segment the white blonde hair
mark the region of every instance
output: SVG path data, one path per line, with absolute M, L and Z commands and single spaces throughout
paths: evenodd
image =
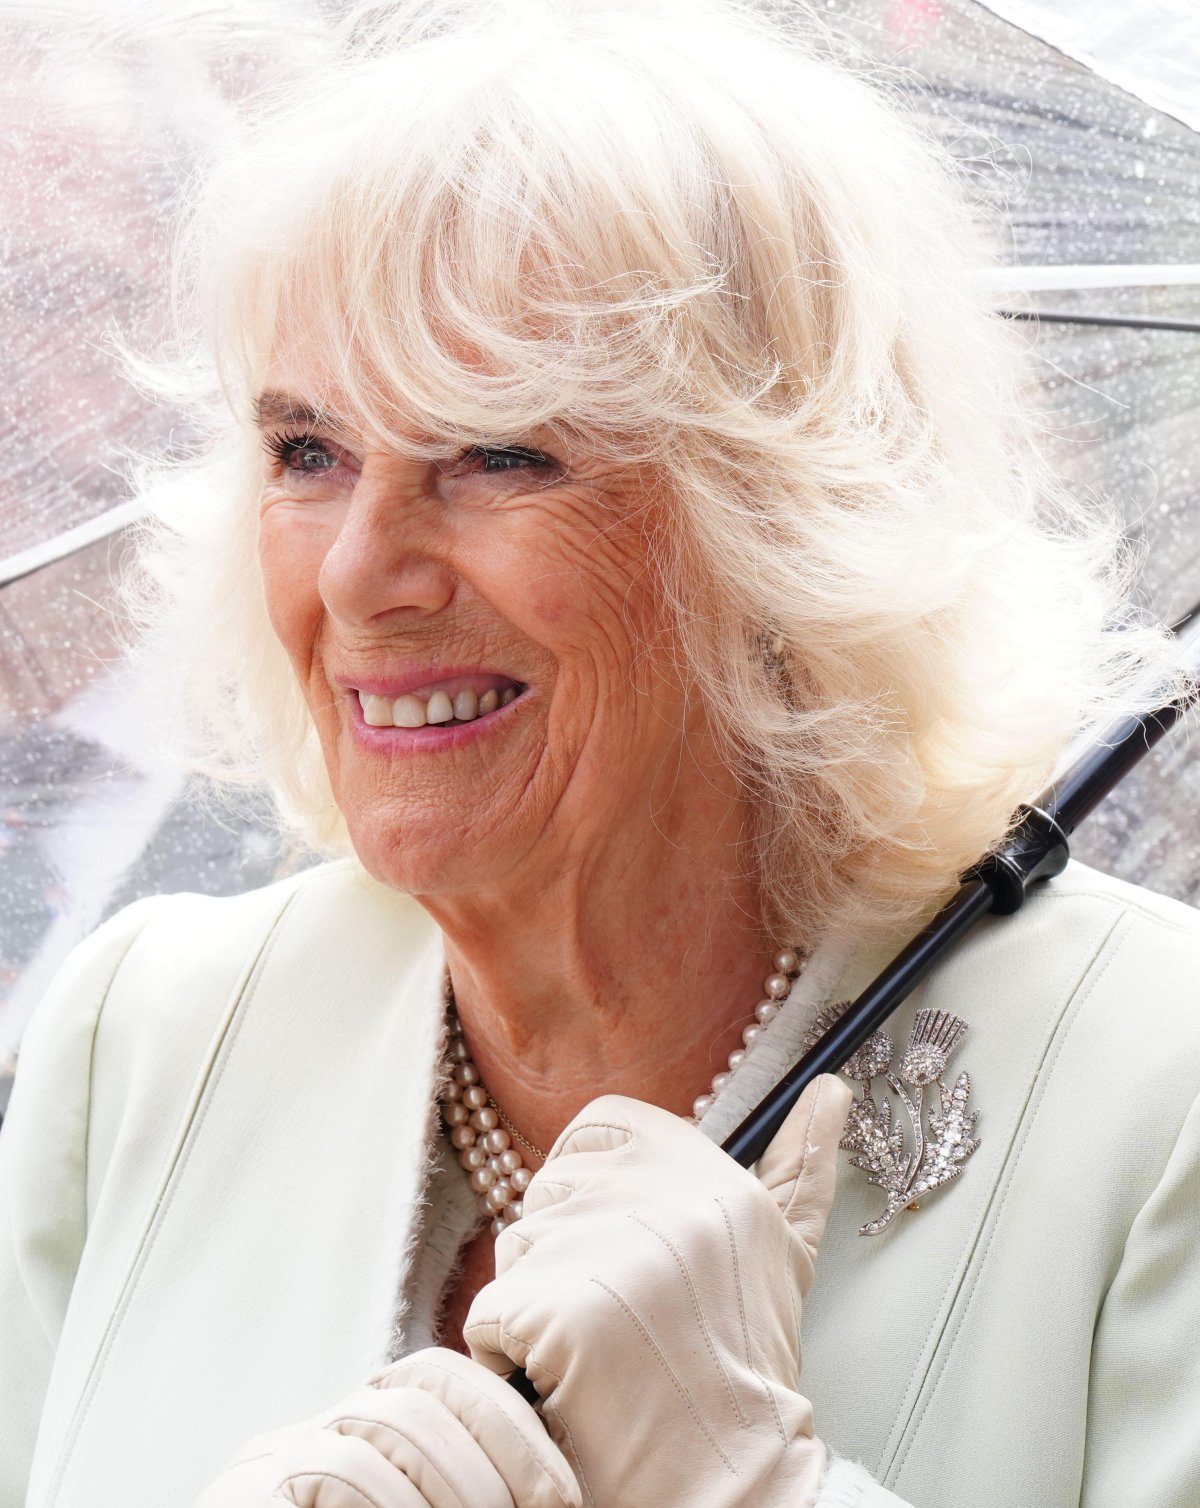
M 168 667 L 195 764 L 225 783 L 267 783 L 283 816 L 325 851 L 348 846 L 305 702 L 267 620 L 253 542 L 261 465 L 249 414 L 275 340 L 303 331 L 341 411 L 397 449 L 502 440 L 547 425 L 651 471 L 672 501 L 672 529 L 656 567 L 679 627 L 684 671 L 705 694 L 727 758 L 754 799 L 753 853 L 779 924 L 806 938 L 835 922 L 862 927 L 907 923 L 999 838 L 1081 725 L 1126 703 L 1136 677 L 1163 652 L 1163 635 L 1124 606 L 1128 568 L 1110 512 L 1074 502 L 1038 455 L 1023 336 L 989 309 L 980 274 L 994 262 L 991 239 L 947 162 L 888 93 L 839 62 L 804 11 L 771 22 L 749 9 L 694 0 L 403 0 L 359 12 L 333 34 L 319 71 L 250 113 L 198 191 L 182 238 L 176 285 L 181 353 L 149 378 L 193 407 L 208 437 L 191 461 L 145 470 L 139 483 L 152 514 L 127 591 L 150 661 Z

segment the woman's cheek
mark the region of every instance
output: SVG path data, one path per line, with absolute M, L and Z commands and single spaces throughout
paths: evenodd
M 273 630 L 298 669 L 309 662 L 322 615 L 319 581 L 321 565 L 331 540 L 315 520 L 299 517 L 295 506 L 281 502 L 264 508 L 259 520 L 258 555 L 267 611 Z

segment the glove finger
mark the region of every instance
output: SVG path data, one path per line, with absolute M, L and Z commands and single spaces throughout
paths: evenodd
M 420 1491 L 402 1475 L 366 1440 L 343 1435 L 310 1422 L 271 1433 L 272 1448 L 252 1457 L 247 1451 L 197 1498 L 193 1508 L 251 1508 L 279 1502 L 297 1508 L 430 1508 Z
M 442 1348 L 428 1348 L 399 1361 L 369 1380 L 373 1388 L 418 1387 L 440 1399 L 472 1436 L 496 1468 L 519 1508 L 579 1508 L 581 1498 L 575 1477 L 531 1406 L 493 1369 L 478 1361 Z M 512 1371 L 513 1362 L 504 1360 L 503 1374 Z
M 345 1398 L 317 1422 L 325 1428 L 366 1440 L 401 1474 L 414 1485 L 430 1508 L 514 1508 L 513 1495 L 500 1472 L 457 1416 L 442 1400 L 415 1384 L 383 1389 L 367 1385 Z
M 835 1075 L 819 1075 L 805 1090 L 761 1158 L 756 1174 L 773 1196 L 783 1215 L 814 1261 L 836 1193 L 838 1144 L 853 1097 L 851 1089 Z

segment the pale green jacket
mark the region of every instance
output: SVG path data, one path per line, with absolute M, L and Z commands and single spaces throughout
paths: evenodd
M 40 1508 L 184 1508 L 249 1436 L 320 1412 L 405 1348 L 425 1342 L 435 1294 L 451 1257 L 461 1181 L 430 1179 L 430 1124 L 440 1025 L 441 935 L 419 907 L 343 862 L 235 899 L 152 897 L 115 916 L 72 955 L 29 1031 L 0 1148 L 0 1508 Z M 952 1068 L 969 1070 L 981 1144 L 960 1177 L 874 1239 L 856 1233 L 881 1207 L 881 1194 L 847 1165 L 805 1315 L 804 1380 L 820 1435 L 836 1455 L 819 1503 L 926 1508 L 1198 1508 L 1200 1492 L 1200 914 L 1074 865 L 1009 920 L 988 919 L 892 1022 L 899 1045 L 921 1005 L 956 1011 L 971 1024 Z M 882 960 L 862 953 L 805 971 L 807 1012 L 855 992 Z

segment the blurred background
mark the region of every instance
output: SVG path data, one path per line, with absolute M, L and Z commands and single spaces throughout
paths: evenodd
M 282 77 L 320 62 L 323 7 L 296 0 L 12 0 L 0 13 L 0 181 L 5 209 L 0 255 L 0 448 L 0 1114 L 23 1028 L 64 953 L 110 911 L 149 891 L 238 892 L 312 860 L 282 849 L 263 806 L 222 814 L 157 756 L 145 733 L 151 718 L 115 647 L 111 590 L 132 522 L 124 475 L 130 452 L 167 453 L 190 440 L 181 416 L 146 403 L 119 374 L 113 332 L 151 344 L 163 320 L 171 212 L 181 186 L 220 141 L 236 104 Z M 1004 216 L 1012 274 L 996 306 L 1026 316 L 1048 446 L 1061 473 L 1081 493 L 1115 499 L 1145 552 L 1143 602 L 1170 620 L 1200 600 L 1200 4 L 1178 0 L 824 0 L 819 12 L 923 111 L 962 164 L 977 195 Z M 1176 733 L 1120 788 L 1072 846 L 1084 860 L 1162 892 L 1200 902 L 1200 761 L 1186 730 Z

